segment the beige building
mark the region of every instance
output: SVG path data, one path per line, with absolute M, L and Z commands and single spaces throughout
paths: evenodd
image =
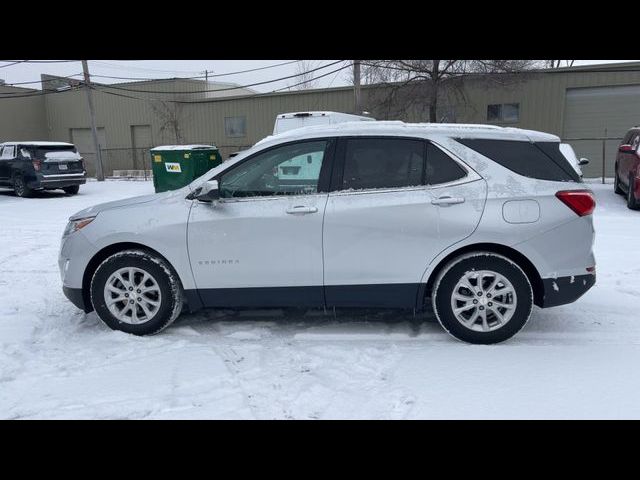
M 217 145 L 225 158 L 234 151 L 248 147 L 271 133 L 276 115 L 285 112 L 315 110 L 326 110 L 350 113 L 354 111 L 353 87 L 347 87 L 262 94 L 235 85 L 182 79 L 175 79 L 95 86 L 94 95 L 99 137 L 107 173 L 114 169 L 149 168 L 148 148 L 162 144 L 209 143 Z M 463 83 L 444 87 L 439 96 L 438 121 L 469 123 L 487 123 L 539 130 L 555 134 L 571 143 L 579 156 L 586 156 L 592 162 L 585 170 L 585 176 L 598 176 L 602 173 L 603 143 L 605 148 L 605 174 L 611 177 L 617 145 L 628 128 L 640 124 L 640 62 L 557 69 L 516 75 L 466 77 Z M 91 138 L 85 91 L 65 79 L 42 75 L 43 86 L 48 92 L 0 85 L 0 140 L 49 140 L 74 142 L 86 159 L 90 173 L 94 172 L 94 150 Z M 428 92 L 424 86 L 398 87 L 399 86 L 362 86 L 362 107 L 375 118 L 426 122 L 428 118 Z

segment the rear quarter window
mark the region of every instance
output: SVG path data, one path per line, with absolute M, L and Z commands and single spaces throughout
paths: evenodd
M 510 170 L 522 176 L 543 180 L 581 182 L 580 177 L 560 151 L 560 142 L 536 142 L 486 139 L 455 139 L 460 143 L 483 155 Z

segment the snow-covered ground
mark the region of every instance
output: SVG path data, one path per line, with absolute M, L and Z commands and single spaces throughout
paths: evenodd
M 640 213 L 628 210 L 622 197 L 614 195 L 611 185 L 591 184 L 599 199 L 595 215 L 596 231 L 597 285 L 575 304 L 545 310 L 535 309 L 530 323 L 512 341 L 496 346 L 471 346 L 453 340 L 433 321 L 414 321 L 404 314 L 379 312 L 338 312 L 338 320 L 315 311 L 294 315 L 268 311 L 241 312 L 210 312 L 183 316 L 170 328 L 158 336 L 140 338 L 109 330 L 94 314 L 84 315 L 63 297 L 56 263 L 60 236 L 70 214 L 92 204 L 152 192 L 151 182 L 110 181 L 105 183 L 89 182 L 75 198 L 52 192 L 32 199 L 20 199 L 0 189 L 0 418 L 394 418 L 640 418 Z

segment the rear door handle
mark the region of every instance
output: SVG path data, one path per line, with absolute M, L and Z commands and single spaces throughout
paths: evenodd
M 286 212 L 288 214 L 306 214 L 315 213 L 319 210 L 315 207 L 305 206 L 294 206 L 294 207 L 287 209 Z
M 455 197 L 447 196 L 445 195 L 431 201 L 432 205 L 445 206 L 464 203 L 465 202 L 465 198 L 461 197 Z

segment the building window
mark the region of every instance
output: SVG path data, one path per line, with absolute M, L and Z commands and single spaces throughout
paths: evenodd
M 504 104 L 489 104 L 487 108 L 487 121 L 492 122 L 497 122 L 514 123 L 519 121 L 519 103 L 506 103 Z
M 225 127 L 225 135 L 228 137 L 246 137 L 246 116 L 240 116 L 238 117 L 225 117 L 224 121 Z

